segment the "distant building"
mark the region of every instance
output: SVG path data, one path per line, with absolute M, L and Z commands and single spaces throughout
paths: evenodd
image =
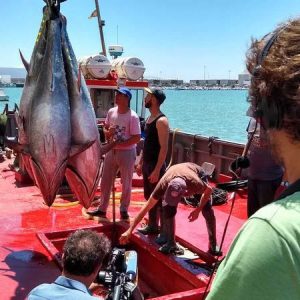
M 247 86 L 247 88 L 250 84 L 250 74 L 248 73 L 241 73 L 243 74 L 239 74 L 238 77 L 238 85 L 241 86 L 245 86 L 243 87 Z
M 168 86 L 179 86 L 184 84 L 184 82 L 183 80 L 173 79 L 148 79 L 150 86 L 163 86 L 161 87 Z
M 11 76 L 9 75 L 0 75 L 0 83 L 3 84 L 11 84 Z
M 12 79 L 13 78 L 25 78 L 26 76 L 26 72 L 25 68 L 14 68 L 0 67 L 0 76 L 3 75 L 10 75 Z
M 11 83 L 18 85 L 24 85 L 25 81 L 25 78 L 12 78 L 11 81 Z
M 218 86 L 222 87 L 223 86 L 232 86 L 237 84 L 238 82 L 238 80 L 232 79 L 209 79 L 205 80 L 190 80 L 190 85 L 195 86 L 204 86 L 202 87 Z

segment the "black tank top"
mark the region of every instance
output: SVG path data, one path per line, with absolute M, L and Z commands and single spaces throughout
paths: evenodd
M 145 137 L 143 153 L 143 160 L 147 162 L 157 162 L 159 154 L 160 148 L 159 140 L 156 125 L 157 120 L 166 115 L 162 114 L 155 118 L 150 124 L 146 122 L 145 129 Z

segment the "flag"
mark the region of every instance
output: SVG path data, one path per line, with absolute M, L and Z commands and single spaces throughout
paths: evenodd
M 94 17 L 97 17 L 97 11 L 96 8 L 88 18 L 90 19 Z

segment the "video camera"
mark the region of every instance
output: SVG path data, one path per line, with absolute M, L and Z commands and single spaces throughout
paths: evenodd
M 130 251 L 125 251 L 125 249 L 113 248 L 109 262 L 107 267 L 105 271 L 100 271 L 95 281 L 102 284 L 107 287 L 109 291 L 106 299 L 111 300 L 135 300 L 138 298 L 133 295 L 139 294 L 139 293 L 136 281 L 137 273 L 137 252 L 132 250 Z M 137 293 L 133 292 L 137 291 Z

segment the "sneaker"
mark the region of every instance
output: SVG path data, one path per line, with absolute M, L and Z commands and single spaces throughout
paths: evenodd
M 162 246 L 161 246 L 158 250 L 164 254 L 169 254 L 182 255 L 184 254 L 184 250 L 177 245 L 178 244 L 172 245 L 166 244 Z
M 160 245 L 162 246 L 163 245 L 166 243 L 167 243 L 167 238 L 164 234 L 160 234 L 155 238 L 155 242 Z
M 212 255 L 213 256 L 222 256 L 223 254 L 219 247 L 220 246 L 215 246 L 214 248 L 210 247 L 208 251 L 208 253 Z
M 91 210 L 86 212 L 87 214 L 91 216 L 95 216 L 103 218 L 106 218 L 106 212 L 104 212 L 100 210 L 97 208 L 98 209 Z
M 138 231 L 139 232 L 143 234 L 144 235 L 154 235 L 159 233 L 159 228 L 149 225 L 146 226 L 142 228 L 137 229 Z
M 129 219 L 129 215 L 127 211 L 122 211 L 120 212 L 121 220 L 128 220 Z

